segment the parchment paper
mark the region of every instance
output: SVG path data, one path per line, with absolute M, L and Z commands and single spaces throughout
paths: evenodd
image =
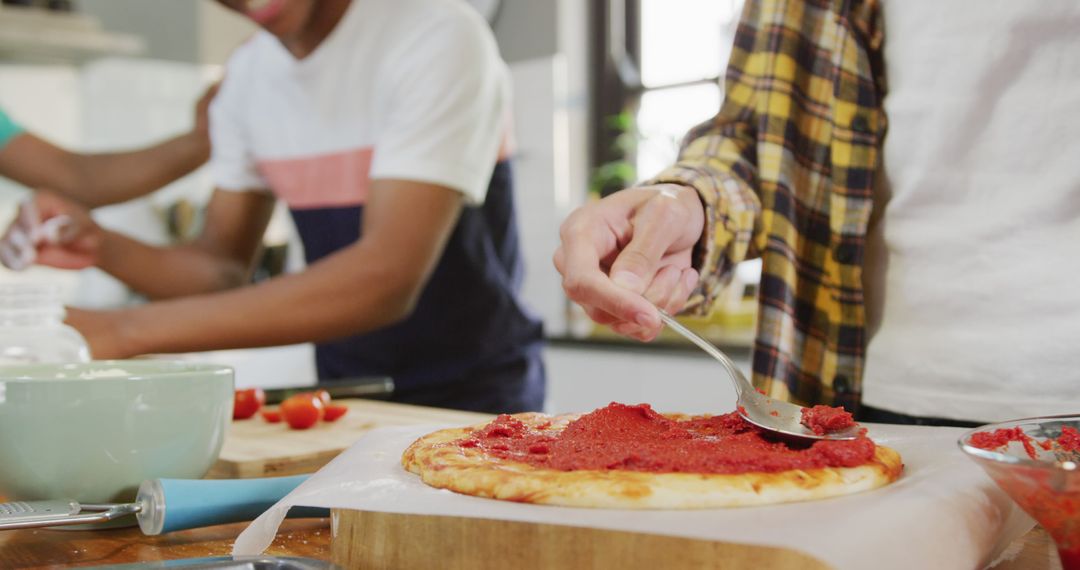
M 395 513 L 471 517 L 577 526 L 792 548 L 809 554 L 839 569 L 971 569 L 985 567 L 1012 541 L 1035 525 L 955 444 L 962 429 L 901 426 L 868 425 L 873 440 L 898 450 L 906 466 L 901 479 L 879 490 L 819 501 L 770 506 L 689 511 L 584 509 L 522 504 L 472 497 L 429 487 L 399 465 L 402 451 L 418 437 L 448 426 L 428 425 L 373 430 L 254 521 L 235 541 L 234 555 L 255 555 L 268 548 L 289 508 L 295 505 Z

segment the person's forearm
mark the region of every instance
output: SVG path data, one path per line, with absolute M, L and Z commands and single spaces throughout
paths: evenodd
M 382 328 L 405 318 L 412 310 L 421 289 L 417 276 L 397 274 L 384 263 L 366 263 L 350 247 L 311 266 L 301 274 L 283 276 L 261 284 L 225 292 L 154 303 L 126 310 L 116 317 L 118 342 L 125 353 L 182 352 L 255 347 L 322 341 Z
M 89 207 L 93 207 L 122 202 L 151 192 L 187 174 L 207 161 L 210 151 L 210 142 L 205 129 L 196 129 L 145 149 L 111 153 L 85 154 L 68 151 L 30 133 L 22 133 L 0 150 L 0 174 L 30 188 L 51 190 Z
M 144 149 L 125 152 L 94 154 L 72 154 L 72 175 L 65 181 L 65 187 L 58 187 L 54 189 L 90 207 L 94 207 L 122 202 L 144 195 L 168 184 L 193 171 L 209 159 L 210 145 L 207 133 L 199 131 L 192 131 Z
M 241 285 L 246 281 L 248 270 L 243 264 L 211 253 L 194 245 L 184 245 L 169 247 L 158 247 L 145 244 L 118 233 L 104 230 L 97 266 L 138 292 L 152 299 L 161 299 L 219 291 Z

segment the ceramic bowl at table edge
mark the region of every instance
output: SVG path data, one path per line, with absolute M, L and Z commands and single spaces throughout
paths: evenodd
M 201 478 L 217 460 L 231 419 L 234 388 L 233 369 L 220 365 L 152 360 L 131 360 L 65 364 L 0 366 L 0 495 L 10 500 L 72 499 L 84 503 L 124 502 L 133 500 L 138 486 L 145 478 Z M 97 371 L 99 378 L 82 377 Z

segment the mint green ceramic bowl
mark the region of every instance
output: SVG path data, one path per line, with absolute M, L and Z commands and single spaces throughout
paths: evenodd
M 231 418 L 233 399 L 233 370 L 226 366 L 150 360 L 102 361 L 81 364 L 0 366 L 0 495 L 9 500 L 71 499 L 84 503 L 127 502 L 133 500 L 138 486 L 145 478 L 201 478 L 217 459 Z

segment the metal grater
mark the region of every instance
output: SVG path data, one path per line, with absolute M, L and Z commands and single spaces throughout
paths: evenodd
M 0 530 L 60 525 L 79 524 L 108 521 L 126 515 L 136 513 L 141 509 L 135 504 L 82 505 L 75 501 L 51 500 L 49 501 L 20 501 L 0 503 Z
M 33 506 L 25 502 L 12 502 L 8 503 L 0 503 L 0 516 L 5 515 L 16 515 L 34 511 Z

